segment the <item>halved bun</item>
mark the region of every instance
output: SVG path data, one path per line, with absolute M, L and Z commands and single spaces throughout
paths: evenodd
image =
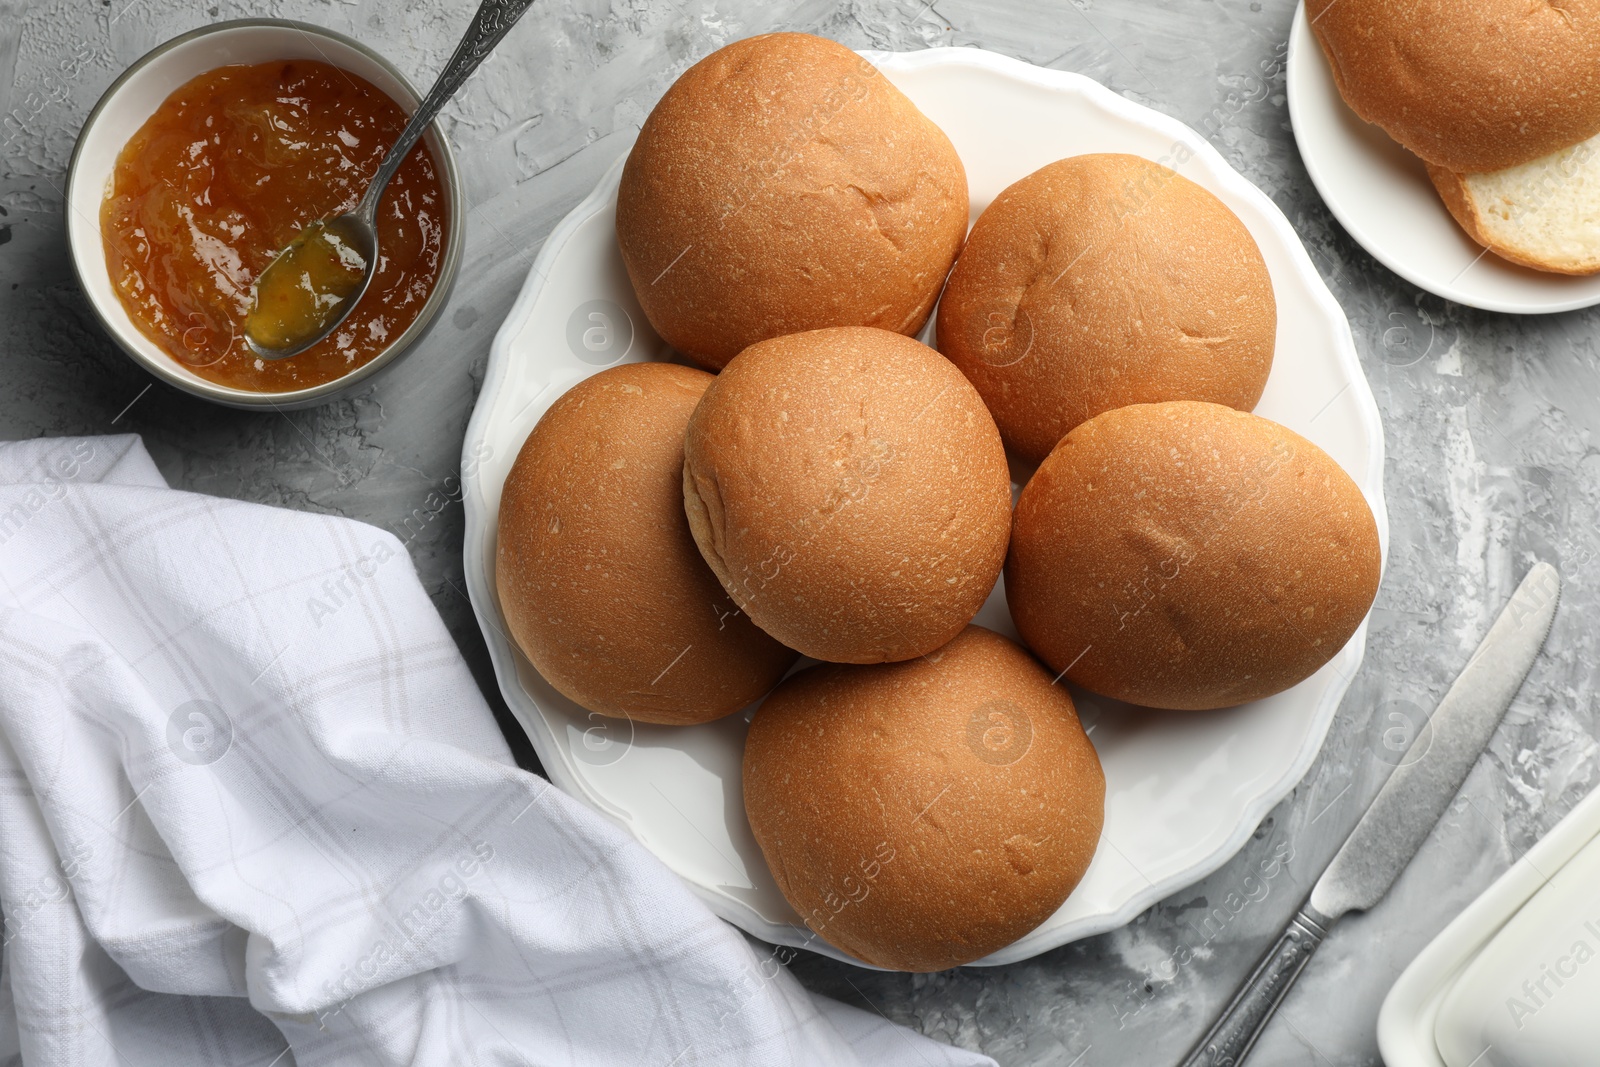
M 1506 260 L 1543 271 L 1575 275 L 1600 273 L 1600 140 L 1599 136 L 1520 166 L 1486 173 L 1466 174 L 1428 164 L 1429 174 L 1450 212 L 1471 238 Z
M 1360 117 L 1385 129 L 1393 138 L 1429 163 L 1463 173 L 1492 171 L 1527 163 L 1600 134 L 1600 0 L 1306 0 L 1305 13 L 1328 59 L 1341 96 Z

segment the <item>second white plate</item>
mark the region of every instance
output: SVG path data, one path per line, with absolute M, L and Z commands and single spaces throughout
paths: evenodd
M 494 592 L 496 519 L 503 480 L 528 432 L 561 391 L 608 364 L 661 357 L 665 350 L 639 309 L 617 250 L 613 225 L 620 166 L 552 232 L 496 341 L 465 443 L 466 577 L 503 692 L 556 784 L 616 820 L 692 886 L 717 914 L 766 941 L 837 953 L 809 937 L 775 886 L 744 817 L 740 772 L 746 717 L 686 728 L 635 726 L 587 713 L 554 693 L 507 639 Z M 1215 193 L 1243 220 L 1261 248 L 1274 284 L 1280 321 L 1274 368 L 1258 411 L 1308 437 L 1331 454 L 1363 489 L 1387 545 L 1387 522 L 1382 494 L 1383 438 L 1375 402 L 1359 365 L 1347 321 L 1282 214 L 1194 131 L 1174 120 L 1121 98 L 1092 80 L 973 49 L 938 49 L 908 54 L 868 53 L 868 58 L 950 136 L 968 169 L 973 218 L 1007 185 L 1055 159 L 1088 152 L 1128 152 L 1166 163 Z M 1074 693 L 1105 767 L 1108 789 L 1104 837 L 1089 872 L 1060 911 L 1029 935 L 981 963 L 1009 963 L 1123 924 L 1155 902 L 1210 873 L 1232 856 L 1307 770 L 1364 651 L 1366 627 L 1317 675 L 1273 699 L 1214 713 L 1161 713 L 1115 708 L 1102 699 Z M 999 587 L 976 621 L 1014 637 Z
M 1505 261 L 1470 239 L 1448 212 L 1428 176 L 1424 164 L 1379 127 L 1365 122 L 1345 104 L 1301 4 L 1292 26 L 1287 61 L 1287 96 L 1295 139 L 1310 176 L 1332 213 L 1356 241 L 1389 269 L 1424 290 L 1465 305 L 1496 312 L 1547 313 L 1577 309 L 1600 303 L 1600 276 L 1575 277 L 1536 271 Z

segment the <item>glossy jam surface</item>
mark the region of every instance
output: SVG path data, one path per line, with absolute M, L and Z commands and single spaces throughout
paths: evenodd
M 258 276 L 310 224 L 353 208 L 407 119 L 404 111 L 369 82 L 323 62 L 297 60 L 214 69 L 176 90 L 132 137 L 119 156 L 101 217 L 110 277 L 131 317 L 147 336 L 191 371 L 216 383 L 257 392 L 293 391 L 339 378 L 377 355 L 413 322 L 438 280 L 447 238 L 443 191 L 432 156 L 422 144 L 409 155 L 383 196 L 378 213 L 379 258 L 373 283 L 348 319 L 330 337 L 296 357 L 269 362 L 254 355 L 245 344 L 243 327 Z
M 347 307 L 359 293 L 366 275 L 367 257 L 362 251 L 364 228 L 351 216 L 339 216 L 332 220 L 314 222 L 257 277 L 253 304 L 245 319 L 245 335 L 257 350 L 288 351 L 301 346 L 327 332 L 345 313 Z

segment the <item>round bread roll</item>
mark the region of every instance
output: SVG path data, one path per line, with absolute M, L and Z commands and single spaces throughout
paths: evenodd
M 1600 133 L 1600 0 L 1563 0 L 1559 3 L 1502 0 L 1306 0 L 1306 14 L 1327 58 L 1341 95 L 1358 116 L 1383 128 L 1398 142 L 1430 163 L 1457 172 L 1486 172 L 1524 164 Z
M 757 710 L 746 741 L 743 776 L 746 810 L 756 839 L 784 896 L 814 933 L 868 964 L 906 971 L 938 971 L 980 959 L 1019 939 L 1055 912 L 1079 882 L 1094 856 L 1104 817 L 1105 781 L 1098 757 L 1078 719 L 1071 698 L 1024 649 L 988 630 L 972 627 L 924 660 L 892 665 L 812 667 L 787 679 Z
M 686 431 L 683 501 L 699 549 L 728 592 L 756 624 L 785 644 L 818 659 L 864 664 L 907 659 L 933 651 L 959 633 L 984 603 L 1003 567 L 1010 522 L 1010 479 L 1000 437 L 978 394 L 953 366 L 930 348 L 898 334 L 866 327 L 842 327 L 780 337 L 751 346 L 738 356 L 707 390 Z
M 1006 576 L 1007 600 L 1021 637 L 1048 665 L 1089 690 L 1136 704 L 1171 709 L 1212 709 L 1264 698 L 1295 685 L 1331 659 L 1354 633 L 1375 598 L 1381 566 L 1378 532 L 1369 507 L 1353 480 L 1319 447 L 1272 421 L 1221 406 L 1194 401 L 1127 407 L 1103 414 L 1073 430 L 1039 468 L 1019 497 Z
M 1274 354 L 1277 316 L 1271 281 L 1257 244 L 1241 221 L 1209 191 L 1167 168 L 1133 155 L 1092 153 L 1052 163 L 1006 188 L 979 218 L 950 278 L 938 311 L 938 346 L 976 386 L 996 419 L 1007 446 L 1031 462 L 1039 463 L 1074 426 L 1100 413 L 1131 404 L 1183 399 L 1212 401 L 1249 411 L 1264 391 Z
M 677 725 L 708 721 L 737 711 L 769 690 L 797 657 L 743 616 L 701 559 L 683 514 L 681 487 L 684 426 L 713 376 L 697 370 L 664 363 L 625 364 L 601 372 L 574 386 L 551 406 L 526 440 L 504 484 L 499 516 L 496 579 L 499 601 L 511 635 L 535 668 L 555 689 L 588 710 L 646 722 Z
M 788 333 L 840 325 L 869 325 L 913 335 L 924 325 L 964 237 L 969 213 L 965 171 L 949 139 L 868 62 L 840 44 L 798 32 L 745 39 L 718 50 L 683 73 L 648 117 L 625 165 L 618 194 L 617 233 L 621 252 L 644 312 L 661 337 L 708 369 L 719 369 L 751 343 Z

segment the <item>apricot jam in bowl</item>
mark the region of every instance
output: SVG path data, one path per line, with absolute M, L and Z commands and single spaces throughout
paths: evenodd
M 68 239 L 79 280 L 103 326 L 130 358 L 183 391 L 226 405 L 286 409 L 321 404 L 359 388 L 417 346 L 446 304 L 461 258 L 466 207 L 452 152 L 437 123 L 409 155 L 383 195 L 378 212 L 379 257 L 371 286 L 338 331 L 306 352 L 284 360 L 265 360 L 250 350 L 242 331 L 258 277 L 275 256 L 310 225 L 354 207 L 420 99 L 408 81 L 387 61 L 350 38 L 307 24 L 275 19 L 249 19 L 208 26 L 171 40 L 136 62 L 107 90 L 83 126 L 70 164 L 66 190 Z

